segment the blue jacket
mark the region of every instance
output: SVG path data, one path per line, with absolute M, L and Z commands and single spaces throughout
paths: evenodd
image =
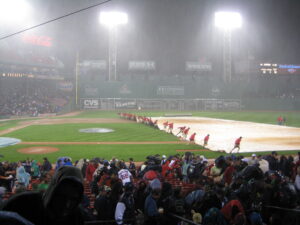
M 155 199 L 151 196 L 153 195 L 149 194 L 146 199 L 144 207 L 144 211 L 146 216 L 149 217 L 155 217 L 159 216 L 159 211 L 158 213 L 157 205 Z

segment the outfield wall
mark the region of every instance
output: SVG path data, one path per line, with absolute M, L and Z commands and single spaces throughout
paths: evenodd
M 207 111 L 217 110 L 232 111 L 241 110 L 241 100 L 237 99 L 151 99 L 117 98 L 81 98 L 80 103 L 81 109 L 97 109 L 108 110 L 129 109 L 152 110 L 171 110 L 180 111 L 191 110 L 198 111 L 196 110 Z

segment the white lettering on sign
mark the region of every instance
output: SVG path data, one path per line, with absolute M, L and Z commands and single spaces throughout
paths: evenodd
M 95 99 L 85 99 L 84 102 L 84 108 L 86 109 L 90 108 L 91 110 L 91 108 L 96 109 L 99 107 L 99 100 Z

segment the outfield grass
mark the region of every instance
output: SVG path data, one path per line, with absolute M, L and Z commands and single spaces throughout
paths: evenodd
M 115 123 L 109 124 L 65 124 L 43 125 L 33 125 L 10 133 L 2 136 L 11 137 L 20 139 L 24 142 L 59 142 L 57 141 L 66 142 L 97 142 L 108 141 L 118 142 L 134 141 L 138 142 L 149 141 L 178 141 L 178 138 L 172 135 L 142 124 L 132 123 L 126 123 L 119 124 Z M 79 129 L 84 129 L 87 128 L 106 128 L 113 129 L 115 132 L 107 133 L 85 133 L 79 132 Z
M 279 115 L 284 116 L 287 120 L 287 126 L 300 127 L 300 112 L 295 112 L 275 111 L 277 112 L 269 111 L 249 111 L 219 112 L 210 112 L 204 111 L 206 112 L 192 111 L 139 111 L 128 111 L 131 113 L 151 117 L 160 117 L 166 114 L 191 114 L 195 117 L 204 117 L 225 119 L 232 120 L 245 121 L 261 123 L 272 124 L 277 124 L 277 119 Z M 78 118 L 117 118 L 118 116 L 116 111 L 85 111 L 80 114 L 74 117 Z

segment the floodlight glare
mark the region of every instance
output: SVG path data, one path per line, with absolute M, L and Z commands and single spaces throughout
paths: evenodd
M 105 25 L 109 27 L 112 27 L 123 24 L 127 24 L 128 20 L 128 15 L 126 13 L 118 12 L 101 12 L 100 15 L 99 19 L 100 23 Z
M 1 0 L 0 3 L 0 23 L 10 25 L 8 24 L 22 23 L 26 22 L 26 21 L 29 17 L 31 13 L 31 8 L 27 1 L 25 0 Z
M 241 13 L 233 12 L 216 12 L 215 15 L 215 26 L 219 28 L 227 30 L 231 30 L 236 28 L 240 28 L 242 25 L 242 18 L 240 14 Z

